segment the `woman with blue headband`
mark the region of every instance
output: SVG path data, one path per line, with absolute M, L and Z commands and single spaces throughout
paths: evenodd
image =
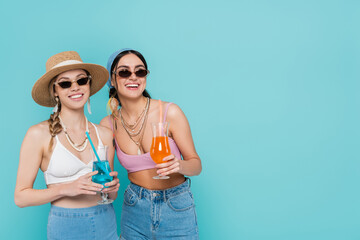
M 127 169 L 130 183 L 125 192 L 121 220 L 121 239 L 198 239 L 198 229 L 193 196 L 190 189 L 190 179 L 184 176 L 192 176 L 199 175 L 202 169 L 200 159 L 195 149 L 188 121 L 181 109 L 175 104 L 151 99 L 149 94 L 146 90 L 146 82 L 149 71 L 144 57 L 137 51 L 130 49 L 122 49 L 112 54 L 108 61 L 107 68 L 110 74 L 108 82 L 110 89 L 108 107 L 111 111 L 111 115 L 103 119 L 100 124 L 112 129 L 114 136 L 114 143 L 118 159 L 122 166 Z M 150 123 L 169 122 L 168 135 L 168 140 L 172 155 L 165 157 L 163 163 L 157 164 L 153 161 L 149 153 L 152 143 L 153 134 Z M 169 178 L 165 180 L 153 179 L 158 175 Z

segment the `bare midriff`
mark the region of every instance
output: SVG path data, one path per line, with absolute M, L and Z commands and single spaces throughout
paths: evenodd
M 156 173 L 157 169 L 147 169 L 149 170 L 144 170 L 136 172 L 129 173 L 128 176 L 129 180 L 133 183 L 142 187 L 152 190 L 162 190 L 174 187 L 184 182 L 186 180 L 185 179 L 184 175 L 177 173 L 168 175 L 171 178 L 163 180 L 159 179 L 155 179 L 151 178 L 159 174 Z
M 95 195 L 86 195 L 84 194 L 76 196 L 68 197 L 63 197 L 56 200 L 51 203 L 53 205 L 58 207 L 69 208 L 83 208 L 90 207 L 98 205 L 97 201 L 101 200 L 100 194 L 98 193 Z M 49 189 L 57 185 L 61 184 L 63 183 L 58 183 L 60 184 L 54 184 L 48 185 Z

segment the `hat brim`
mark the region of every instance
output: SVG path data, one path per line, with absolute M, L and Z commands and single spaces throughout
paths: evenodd
M 90 90 L 90 96 L 94 94 L 100 90 L 106 83 L 109 77 L 109 73 L 103 66 L 95 64 L 85 63 L 79 63 L 77 64 L 73 64 L 59 67 L 52 69 L 46 73 L 40 78 L 36 81 L 33 87 L 32 92 L 32 97 L 37 104 L 47 107 L 53 107 L 57 104 L 51 96 L 49 89 L 49 85 L 51 80 L 58 75 L 66 71 L 78 69 L 82 69 L 87 71 L 91 74 L 92 80 Z

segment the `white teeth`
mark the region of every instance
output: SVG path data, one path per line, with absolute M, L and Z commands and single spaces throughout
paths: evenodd
M 130 84 L 126 85 L 126 87 L 138 87 L 140 85 L 136 84 Z
M 79 98 L 83 95 L 81 94 L 77 95 L 70 96 L 70 98 Z

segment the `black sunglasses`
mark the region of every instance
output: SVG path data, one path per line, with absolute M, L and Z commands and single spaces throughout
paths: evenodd
M 86 85 L 91 79 L 91 78 L 89 75 L 88 77 L 84 77 L 77 80 L 71 81 L 65 81 L 54 83 L 56 84 L 60 86 L 60 87 L 64 89 L 69 88 L 71 87 L 73 82 L 78 82 L 76 83 L 80 86 Z
M 130 71 L 126 69 L 122 69 L 124 70 L 120 70 L 117 72 L 114 71 L 113 73 L 117 75 L 122 78 L 127 78 L 131 76 L 133 72 Z M 148 75 L 149 74 L 149 70 L 143 69 L 139 69 L 134 72 L 137 77 L 144 77 Z

